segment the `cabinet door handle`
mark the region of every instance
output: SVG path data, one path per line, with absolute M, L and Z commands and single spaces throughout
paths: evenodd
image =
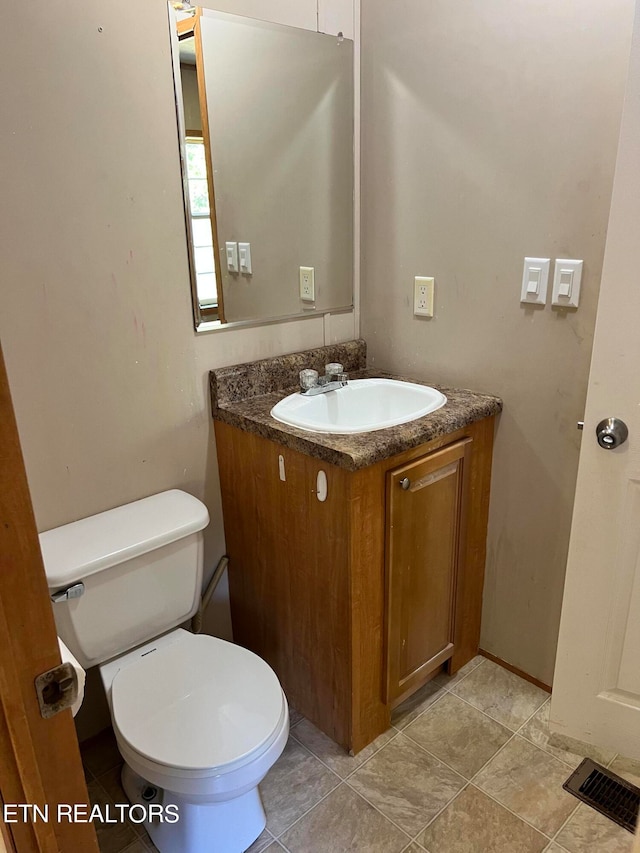
M 399 480 L 399 484 L 403 490 L 411 490 L 412 493 L 434 484 L 447 477 L 456 473 L 459 467 L 460 459 L 455 460 L 455 461 L 412 482 L 408 477 Z

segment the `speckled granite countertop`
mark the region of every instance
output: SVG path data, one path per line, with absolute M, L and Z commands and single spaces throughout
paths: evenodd
M 309 432 L 288 426 L 273 419 L 269 413 L 275 404 L 298 389 L 298 372 L 306 366 L 324 372 L 324 364 L 335 361 L 341 362 L 351 378 L 394 378 L 426 385 L 430 383 L 399 375 L 366 368 L 366 345 L 363 340 L 345 343 L 210 371 L 212 410 L 214 419 L 272 440 L 290 448 L 351 471 L 371 465 L 501 411 L 502 403 L 500 398 L 467 390 L 453 389 L 434 385 L 446 395 L 447 401 L 444 407 L 422 418 L 390 428 L 360 434 L 342 435 Z

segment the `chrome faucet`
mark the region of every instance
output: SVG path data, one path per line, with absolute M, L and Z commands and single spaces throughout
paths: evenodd
M 305 369 L 300 372 L 300 393 L 309 396 L 321 394 L 344 387 L 348 382 L 348 375 L 344 372 L 342 363 L 330 363 L 325 366 L 325 376 L 319 376 L 318 371 L 311 369 Z

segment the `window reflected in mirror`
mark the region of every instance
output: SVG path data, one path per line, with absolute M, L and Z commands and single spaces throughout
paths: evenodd
M 198 299 L 201 309 L 217 309 L 218 305 L 214 256 L 214 243 L 210 213 L 205 152 L 202 136 L 186 135 L 186 167 L 189 196 L 189 206 L 191 221 L 191 229 L 194 253 L 194 262 Z
M 213 180 L 207 164 L 211 162 L 210 141 L 208 137 L 208 117 L 202 72 L 198 73 L 198 63 L 202 64 L 200 31 L 197 26 L 197 15 L 189 15 L 176 23 L 179 42 L 180 94 L 178 105 L 181 111 L 180 127 L 184 134 L 183 155 L 183 178 L 185 185 L 185 202 L 194 306 L 196 310 L 196 320 L 209 321 L 223 320 L 222 306 L 218 294 L 218 277 L 216 273 L 216 256 L 217 236 L 211 212 L 213 193 Z

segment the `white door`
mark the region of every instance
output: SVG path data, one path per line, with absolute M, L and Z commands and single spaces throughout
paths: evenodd
M 640 0 L 636 0 L 636 14 L 629 75 L 615 178 L 584 425 L 551 709 L 552 729 L 581 740 L 606 746 L 631 757 L 640 758 Z M 595 428 L 602 418 L 617 417 L 627 424 L 630 438 L 617 449 L 602 449 L 596 441 Z

